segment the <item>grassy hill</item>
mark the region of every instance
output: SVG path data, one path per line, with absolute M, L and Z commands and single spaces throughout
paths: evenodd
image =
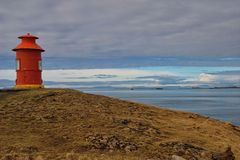
M 0 93 L 0 159 L 9 160 L 28 160 L 35 159 L 39 160 L 58 159 L 67 159 L 71 160 L 86 159 L 120 159 L 139 160 L 144 159 L 155 160 L 188 159 L 195 160 L 199 159 L 208 160 L 208 159 L 217 160 L 240 159 L 240 127 L 228 123 L 222 122 L 195 114 L 186 112 L 163 109 L 138 103 L 135 103 L 97 95 L 83 93 L 78 91 L 66 89 L 42 89 L 25 91 Z

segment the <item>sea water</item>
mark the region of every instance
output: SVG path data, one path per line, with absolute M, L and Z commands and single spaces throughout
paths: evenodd
M 240 89 L 191 89 L 161 90 L 84 90 L 84 92 L 103 95 L 128 100 L 149 104 L 155 105 L 161 107 L 169 108 L 197 113 L 217 119 L 225 121 L 231 122 L 236 125 L 240 125 Z

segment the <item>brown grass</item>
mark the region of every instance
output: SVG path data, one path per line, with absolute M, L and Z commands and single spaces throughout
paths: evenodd
M 68 159 L 72 160 L 79 159 L 133 159 L 171 159 L 172 155 L 177 155 L 187 159 L 212 159 L 214 154 L 219 154 L 225 151 L 228 146 L 232 146 L 231 147 L 236 159 L 240 159 L 240 127 L 191 113 L 157 108 L 152 106 L 95 95 L 82 93 L 77 91 L 66 89 L 43 89 L 37 90 L 24 91 L 0 96 L 0 159 L 36 159 L 40 160 L 51 159 Z

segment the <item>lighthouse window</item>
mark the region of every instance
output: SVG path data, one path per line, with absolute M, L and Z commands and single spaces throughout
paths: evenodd
M 42 70 L 42 63 L 41 59 L 38 63 L 39 67 L 39 70 Z
M 16 59 L 16 70 L 20 70 L 20 60 L 18 59 Z

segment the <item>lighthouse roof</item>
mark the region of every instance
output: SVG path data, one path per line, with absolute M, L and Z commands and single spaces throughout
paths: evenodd
M 31 33 L 28 33 L 19 37 L 18 38 L 22 40 L 22 42 L 16 46 L 13 50 L 13 51 L 22 50 L 38 50 L 44 52 L 44 48 L 43 50 L 36 42 L 36 38 L 37 39 L 39 38 L 35 36 L 30 34 Z
M 20 39 L 26 38 L 30 38 L 39 39 L 38 37 L 33 35 L 29 33 L 26 34 L 18 37 Z

